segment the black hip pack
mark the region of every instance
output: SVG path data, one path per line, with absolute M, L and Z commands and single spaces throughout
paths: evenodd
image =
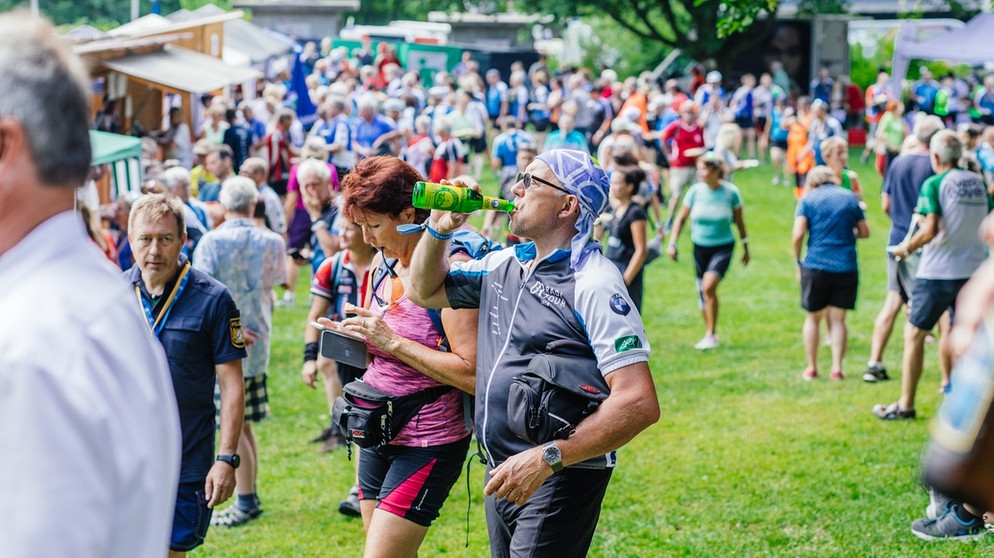
M 608 396 L 610 391 L 599 369 L 591 348 L 587 344 L 572 340 L 558 340 L 548 344 L 545 352 L 534 357 L 523 374 L 514 378 L 510 386 L 507 410 L 509 426 L 513 433 L 523 440 L 538 445 L 557 439 L 566 439 L 575 432 L 576 426 L 585 418 L 594 412 Z
M 426 389 L 404 396 L 391 396 L 359 380 L 346 384 L 343 388 L 343 395 L 335 400 L 333 407 L 333 418 L 346 440 L 362 448 L 371 448 L 387 445 L 399 432 L 420 410 L 424 406 L 437 400 L 444 394 L 454 389 L 450 386 L 438 386 Z

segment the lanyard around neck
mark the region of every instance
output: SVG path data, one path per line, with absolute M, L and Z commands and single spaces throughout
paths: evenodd
M 157 337 L 158 337 L 176 301 L 184 289 L 189 278 L 188 274 L 191 266 L 188 260 L 181 271 L 178 279 L 172 291 L 166 300 L 157 317 L 153 317 L 152 312 L 153 306 L 149 304 L 141 294 L 139 286 L 135 284 L 135 289 L 136 295 L 145 313 L 150 328 Z

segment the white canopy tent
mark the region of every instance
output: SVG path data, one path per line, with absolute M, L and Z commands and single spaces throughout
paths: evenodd
M 899 83 L 906 76 L 911 59 L 938 60 L 976 64 L 994 62 L 994 13 L 981 13 L 974 17 L 962 28 L 932 38 L 923 42 L 915 42 L 915 27 L 908 23 L 903 24 L 896 39 L 892 67 L 892 79 Z

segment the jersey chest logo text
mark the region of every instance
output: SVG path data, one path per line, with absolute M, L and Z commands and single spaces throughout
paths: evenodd
M 562 308 L 566 307 L 566 300 L 564 294 L 559 290 L 536 281 L 530 289 L 530 293 L 538 297 L 542 304 L 548 306 L 556 306 Z

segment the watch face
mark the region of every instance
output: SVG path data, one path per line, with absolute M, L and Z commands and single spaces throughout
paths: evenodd
M 554 445 L 548 445 L 544 450 L 544 458 L 546 462 L 551 464 L 561 462 L 561 453 L 558 447 Z

